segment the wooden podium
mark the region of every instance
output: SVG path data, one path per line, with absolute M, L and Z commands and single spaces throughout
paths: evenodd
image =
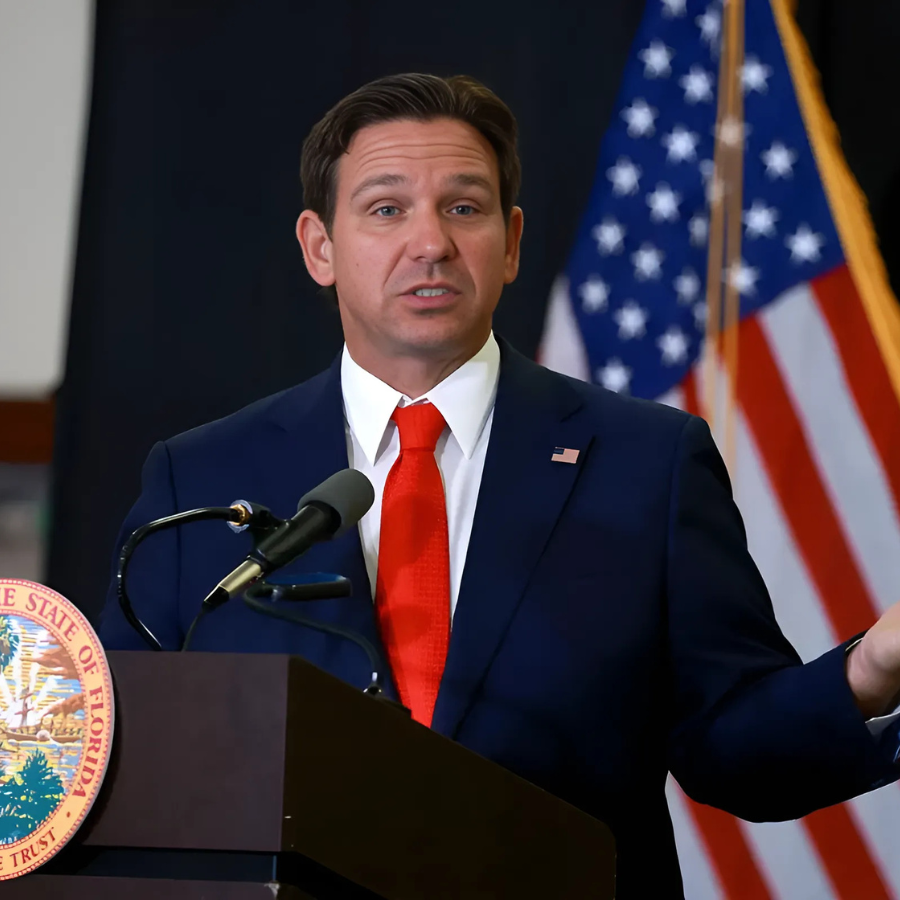
M 613 898 L 615 890 L 615 848 L 607 826 L 464 747 L 416 723 L 394 705 L 364 694 L 297 657 L 246 654 L 109 652 L 118 706 L 113 758 L 98 800 L 75 840 L 41 870 L 2 884 L 3 900 L 142 898 L 230 900 L 313 898 L 317 900 L 437 900 Z

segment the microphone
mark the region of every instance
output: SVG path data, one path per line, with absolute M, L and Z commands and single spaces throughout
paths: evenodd
M 204 600 L 202 605 L 205 610 L 215 609 L 242 591 L 258 578 L 284 566 L 308 550 L 314 543 L 338 537 L 357 524 L 374 502 L 374 490 L 366 475 L 350 468 L 335 473 L 301 498 L 297 513 L 261 540 L 245 560 L 223 579 Z

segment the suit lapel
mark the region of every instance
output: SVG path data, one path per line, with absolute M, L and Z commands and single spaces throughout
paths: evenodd
M 586 417 L 577 414 L 583 400 L 566 380 L 529 361 L 501 341 L 501 368 L 490 438 L 451 635 L 447 661 L 431 727 L 450 737 L 454 737 L 501 643 L 530 578 L 584 464 L 593 436 Z M 550 460 L 556 447 L 579 451 L 575 464 Z
M 272 509 L 282 516 L 293 515 L 299 498 L 333 473 L 348 466 L 348 460 L 340 377 L 340 359 L 340 355 L 330 368 L 301 387 L 286 392 L 272 410 L 271 418 L 283 433 L 281 450 L 276 455 L 274 447 L 268 445 L 266 455 L 271 475 L 270 496 L 287 497 L 293 508 Z M 350 579 L 354 590 L 351 597 L 308 602 L 299 611 L 311 618 L 357 632 L 369 640 L 387 660 L 378 632 L 358 528 L 352 528 L 339 539 L 314 545 L 308 552 L 278 573 L 278 581 L 289 582 L 291 573 L 323 572 L 340 574 Z M 326 644 L 327 658 L 310 658 L 311 662 L 354 684 L 364 686 L 370 673 L 363 651 L 345 639 L 330 636 Z M 396 698 L 389 669 L 385 663 L 385 692 Z

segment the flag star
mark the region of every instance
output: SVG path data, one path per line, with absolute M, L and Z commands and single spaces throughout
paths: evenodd
M 622 252 L 626 228 L 614 218 L 608 217 L 592 229 L 592 235 L 598 246 L 598 251 L 601 256 L 617 255 Z
M 647 311 L 634 302 L 629 300 L 619 309 L 612 316 L 619 327 L 618 334 L 619 339 L 624 340 L 643 337 L 646 333 Z
M 621 116 L 626 122 L 628 135 L 633 138 L 652 135 L 655 131 L 654 123 L 659 111 L 655 108 L 648 105 L 644 99 L 638 98 L 631 105 L 622 111 Z
M 688 73 L 679 80 L 679 84 L 684 90 L 685 94 L 684 98 L 687 103 L 693 105 L 699 102 L 710 102 L 713 97 L 713 75 L 698 65 L 692 65 Z
M 666 182 L 659 182 L 654 191 L 646 196 L 646 201 L 651 210 L 650 218 L 653 222 L 676 221 L 679 217 L 678 207 L 682 199 L 680 194 L 672 190 Z
M 690 241 L 693 246 L 702 246 L 706 243 L 708 238 L 709 224 L 708 220 L 704 215 L 696 214 L 688 221 L 688 226 L 690 234 Z
M 693 161 L 696 157 L 696 147 L 699 140 L 699 134 L 690 131 L 682 125 L 676 125 L 670 133 L 663 136 L 662 143 L 667 150 L 667 162 L 678 163 L 684 161 Z
M 696 18 L 695 22 L 700 29 L 701 33 L 701 39 L 712 47 L 717 43 L 721 28 L 721 14 L 710 5 L 704 13 Z
M 689 304 L 693 302 L 699 294 L 701 287 L 701 283 L 699 278 L 695 271 L 687 266 L 678 277 L 674 280 L 673 285 L 678 295 L 678 302 L 682 304 Z
M 686 14 L 686 4 L 687 0 L 662 0 L 663 8 L 663 15 L 667 18 L 671 18 L 680 17 Z
M 666 77 L 671 73 L 671 61 L 674 56 L 674 51 L 659 40 L 652 42 L 649 47 L 641 51 L 638 55 L 644 65 L 644 77 L 652 79 Z
M 761 200 L 755 200 L 749 210 L 745 210 L 743 214 L 743 221 L 746 227 L 746 234 L 748 238 L 755 239 L 762 236 L 773 237 L 776 231 L 775 223 L 781 216 L 775 207 L 769 207 Z
M 774 141 L 770 148 L 761 154 L 761 158 L 766 167 L 766 174 L 773 180 L 780 177 L 789 178 L 793 175 L 793 166 L 797 159 L 797 152 L 788 148 L 780 141 Z
M 698 302 L 693 306 L 692 311 L 694 318 L 695 327 L 701 331 L 705 331 L 706 323 L 708 315 L 708 308 L 706 302 Z
M 598 369 L 596 373 L 596 379 L 604 388 L 616 392 L 627 392 L 629 387 L 632 375 L 632 369 L 624 365 L 619 358 L 611 358 L 606 365 Z
M 716 130 L 718 139 L 727 146 L 732 147 L 736 147 L 742 144 L 746 136 L 751 130 L 750 125 L 732 116 L 726 116 L 718 126 Z
M 640 176 L 643 171 L 629 159 L 623 156 L 618 158 L 616 165 L 607 169 L 607 176 L 613 185 L 613 192 L 617 197 L 636 193 L 638 189 Z
M 656 343 L 661 352 L 661 360 L 664 365 L 674 365 L 682 363 L 686 360 L 689 344 L 689 337 L 677 326 L 670 326 L 665 333 L 658 338 Z
M 743 259 L 738 263 L 733 264 L 729 272 L 728 279 L 729 284 L 738 290 L 741 295 L 753 295 L 756 291 L 756 282 L 760 276 L 760 269 L 749 266 Z
M 801 224 L 796 232 L 786 238 L 785 243 L 791 251 L 791 261 L 797 263 L 817 261 L 820 257 L 820 252 L 825 240 L 822 234 L 813 232 L 806 224 Z
M 742 68 L 741 74 L 743 89 L 745 94 L 755 90 L 760 93 L 766 93 L 768 89 L 767 79 L 771 76 L 773 72 L 772 67 L 760 62 L 758 58 L 754 56 L 748 56 Z
M 631 259 L 635 267 L 635 278 L 641 281 L 660 279 L 662 273 L 662 263 L 665 253 L 646 241 L 636 252 L 631 255 Z
M 578 292 L 582 300 L 582 309 L 588 313 L 603 312 L 607 308 L 609 293 L 609 285 L 597 276 L 593 275 L 579 287 Z

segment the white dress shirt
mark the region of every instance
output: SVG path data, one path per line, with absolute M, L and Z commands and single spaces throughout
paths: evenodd
M 435 458 L 442 477 L 446 499 L 449 542 L 450 606 L 451 620 L 455 611 L 482 475 L 491 428 L 500 364 L 499 347 L 492 333 L 478 353 L 421 397 L 409 398 L 357 365 L 344 345 L 341 363 L 341 378 L 349 465 L 366 475 L 374 486 L 375 501 L 359 524 L 360 537 L 373 599 L 375 594 L 383 491 L 387 475 L 400 453 L 399 431 L 390 418 L 396 406 L 429 401 L 441 412 L 447 424 L 436 445 Z

